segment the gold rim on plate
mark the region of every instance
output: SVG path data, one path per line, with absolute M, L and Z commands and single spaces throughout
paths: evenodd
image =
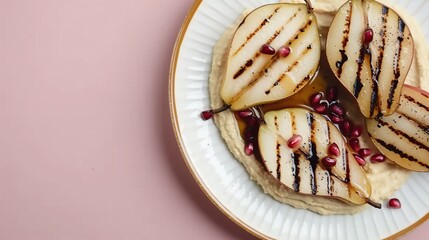
M 272 239 L 248 225 L 238 218 L 222 205 L 219 200 L 215 197 L 203 183 L 202 179 L 196 174 L 196 171 L 190 163 L 191 162 L 184 146 L 179 126 L 176 108 L 175 95 L 175 77 L 178 59 L 178 57 L 183 40 L 189 26 L 189 25 L 203 0 L 195 0 L 192 6 L 188 12 L 178 34 L 173 51 L 171 59 L 169 77 L 169 86 L 168 91 L 169 99 L 170 115 L 175 136 L 177 142 L 183 159 L 197 184 L 207 197 L 220 211 L 237 225 L 256 237 L 263 239 Z M 413 224 L 402 230 L 386 238 L 387 239 L 396 239 L 413 230 L 426 221 L 429 217 L 429 213 L 428 213 Z

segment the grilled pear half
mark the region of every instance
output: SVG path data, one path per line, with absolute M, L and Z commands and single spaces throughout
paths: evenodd
M 222 83 L 220 95 L 224 102 L 234 110 L 246 109 L 252 106 L 284 99 L 294 94 L 312 80 L 318 69 L 321 51 L 317 21 L 310 4 L 306 0 L 307 4 L 282 3 L 265 5 L 254 10 L 246 16 L 237 29 L 231 43 L 228 55 L 226 73 Z M 260 48 L 264 45 L 273 52 L 266 53 Z M 284 52 L 278 51 L 283 47 Z
M 260 127 L 258 136 L 259 150 L 267 171 L 282 184 L 298 193 L 336 198 L 352 204 L 362 205 L 368 203 L 379 208 L 380 205 L 370 200 L 371 186 L 364 171 L 358 164 L 340 132 L 334 125 L 321 115 L 302 108 L 290 108 L 286 109 L 268 112 L 264 115 L 265 123 Z M 326 167 L 321 160 L 329 155 L 328 148 L 332 143 L 337 143 L 340 154 L 336 158 L 335 166 Z M 293 149 L 289 147 L 288 142 L 296 133 L 303 137 L 300 146 Z
M 401 17 L 392 9 L 373 0 L 348 0 L 338 11 L 331 25 L 327 36 L 326 51 L 327 57 L 330 67 L 336 76 L 357 100 L 361 111 L 366 118 L 373 118 L 380 115 L 391 115 L 396 109 L 399 103 L 401 89 L 411 65 L 414 52 L 414 44 L 409 28 Z
M 366 119 L 366 126 L 371 139 L 375 145 L 384 155 L 397 164 L 407 169 L 417 171 L 429 171 L 429 93 L 417 88 L 408 85 L 404 85 L 399 106 L 396 112 L 389 116 L 384 116 L 377 119 Z

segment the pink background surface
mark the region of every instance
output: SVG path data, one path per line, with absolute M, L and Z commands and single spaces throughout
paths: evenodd
M 252 239 L 251 235 L 238 227 L 216 209 L 200 190 L 187 169 L 177 147 L 170 121 L 167 89 L 170 58 L 178 31 L 193 0 L 160 0 L 156 1 L 138 0 L 18 0 L 14 1 L 0 0 L 0 239 L 34 240 L 65 239 Z M 405 239 L 420 239 L 429 234 L 429 223 L 425 223 L 416 230 L 406 235 Z

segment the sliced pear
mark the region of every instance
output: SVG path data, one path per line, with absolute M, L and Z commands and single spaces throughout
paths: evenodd
M 412 62 L 414 50 L 414 43 L 409 28 L 403 20 L 394 10 L 373 0 L 349 0 L 340 8 L 335 16 L 327 35 L 326 52 L 329 65 L 336 76 L 341 82 L 355 97 L 364 116 L 368 118 L 374 118 L 380 115 L 390 115 L 395 111 L 399 103 L 400 93 L 407 74 Z
M 312 195 L 332 197 L 351 203 L 359 205 L 369 203 L 374 206 L 381 207 L 370 200 L 371 186 L 364 171 L 358 164 L 340 132 L 334 125 L 321 115 L 302 108 L 290 108 L 281 110 L 268 112 L 264 116 L 265 124 L 260 126 L 258 137 L 259 150 L 264 164 L 268 172 L 281 183 L 287 187 L 299 193 Z M 326 167 L 321 160 L 329 155 L 328 148 L 333 142 L 337 144 L 341 152 L 336 158 L 336 166 Z M 300 146 L 295 148 L 288 147 L 288 142 L 295 134 L 299 134 L 302 138 Z
M 221 96 L 224 102 L 234 110 L 246 109 L 252 106 L 284 99 L 294 94 L 312 80 L 317 71 L 321 52 L 317 20 L 309 4 L 278 3 L 265 5 L 256 9 L 246 16 L 235 33 L 229 50 L 226 73 L 221 86 Z M 270 48 L 272 52 L 268 54 L 261 50 L 264 45 Z
M 375 145 L 384 155 L 397 164 L 407 169 L 418 171 L 429 171 L 429 93 L 419 89 L 406 85 L 403 86 L 399 107 L 396 112 L 389 116 L 385 116 L 375 119 L 366 119 L 366 126 L 371 139 Z

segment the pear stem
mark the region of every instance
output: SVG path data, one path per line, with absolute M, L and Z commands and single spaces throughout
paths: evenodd
M 307 6 L 308 13 L 313 13 L 313 8 L 310 0 L 304 0 Z
M 226 104 L 225 104 L 219 108 L 215 109 L 212 110 L 213 113 L 216 114 L 224 111 L 230 108 L 230 106 Z
M 382 205 L 381 204 L 376 202 L 369 198 L 367 198 L 365 199 L 368 204 L 376 208 L 381 209 Z

